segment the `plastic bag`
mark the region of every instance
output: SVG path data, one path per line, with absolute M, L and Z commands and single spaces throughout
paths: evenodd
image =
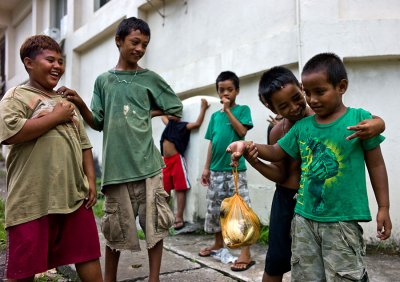
M 238 177 L 237 168 L 233 172 L 236 191 L 232 197 L 227 198 L 222 201 L 220 209 L 220 220 L 223 238 L 227 247 L 232 248 L 237 248 L 254 244 L 259 239 L 261 226 L 259 218 L 238 193 Z

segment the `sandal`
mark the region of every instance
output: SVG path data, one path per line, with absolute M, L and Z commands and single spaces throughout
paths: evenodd
M 233 265 L 231 266 L 231 270 L 237 272 L 244 271 L 248 270 L 251 266 L 255 265 L 255 261 L 245 262 L 235 261 Z M 245 266 L 243 267 L 237 266 L 239 265 Z
M 175 230 L 179 230 L 185 227 L 185 222 L 183 221 L 176 221 L 173 226 Z
M 207 257 L 211 256 L 211 254 L 214 250 L 211 249 L 207 247 L 205 248 L 200 250 L 199 254 L 197 254 L 201 257 Z

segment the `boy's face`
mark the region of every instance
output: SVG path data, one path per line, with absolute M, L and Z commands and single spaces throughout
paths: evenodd
M 64 64 L 64 60 L 61 54 L 55 51 L 46 49 L 37 54 L 33 59 L 26 57 L 24 60 L 24 64 L 28 71 L 30 79 L 30 84 L 35 87 L 42 90 L 48 91 L 52 91 L 57 84 L 61 77 L 64 73 L 65 68 Z
M 292 84 L 287 84 L 282 88 L 273 94 L 271 98 L 272 105 L 268 105 L 264 99 L 263 100 L 264 105 L 266 106 L 276 113 L 287 119 L 291 121 L 297 121 L 301 119 L 307 115 L 307 106 L 302 92 L 300 88 L 296 85 L 291 83 Z
M 149 36 L 144 35 L 138 30 L 132 30 L 129 35 L 126 36 L 124 40 L 122 40 L 117 37 L 116 39 L 116 43 L 119 49 L 120 53 L 120 57 L 129 65 L 137 65 L 138 61 L 144 56 L 145 52 L 150 40 Z
M 316 114 L 320 117 L 326 117 L 340 110 L 343 105 L 342 100 L 342 96 L 345 92 L 347 88 L 347 80 L 342 80 L 338 85 L 334 87 L 328 80 L 327 75 L 325 71 L 321 71 L 302 75 L 302 82 L 306 98 L 308 104 Z
M 231 106 L 235 104 L 235 101 L 236 97 L 239 93 L 239 89 L 236 88 L 232 80 L 226 80 L 218 82 L 218 87 L 217 91 L 222 103 L 227 100 L 229 100 Z

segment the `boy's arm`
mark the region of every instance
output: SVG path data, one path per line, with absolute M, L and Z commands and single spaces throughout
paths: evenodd
M 88 209 L 95 205 L 97 201 L 96 181 L 93 157 L 91 149 L 85 149 L 82 151 L 83 157 L 83 169 L 89 183 L 89 192 L 86 198 L 87 202 L 84 206 Z
M 202 98 L 201 101 L 201 107 L 199 115 L 196 121 L 194 122 L 188 123 L 186 126 L 187 129 L 190 130 L 195 129 L 200 127 L 204 119 L 205 113 L 206 111 L 209 107 L 209 105 L 206 99 Z
M 383 157 L 381 151 L 380 146 L 365 152 L 365 160 L 367 168 L 369 173 L 371 184 L 373 188 L 375 196 L 378 206 L 378 211 L 376 219 L 377 223 L 377 237 L 383 240 L 387 239 L 391 236 L 392 225 L 389 212 L 389 208 L 390 204 L 389 201 L 388 180 L 387 173 Z
M 288 178 L 287 171 L 287 157 L 278 162 L 270 163 L 265 163 L 261 161 L 261 158 L 257 158 L 258 154 L 257 150 L 254 150 L 255 145 L 253 142 L 249 147 L 246 154 L 244 154 L 245 159 L 258 171 L 265 177 L 274 182 L 278 183 L 282 183 Z M 270 132 L 269 136 L 271 144 L 276 144 L 279 139 L 283 136 L 283 131 L 278 128 L 279 127 L 274 127 Z M 254 155 L 257 154 L 257 156 Z
M 227 115 L 230 122 L 235 131 L 240 137 L 244 137 L 247 134 L 248 128 L 245 126 L 232 114 L 230 106 L 230 100 L 225 97 L 223 97 L 221 98 L 221 102 L 223 105 L 223 110 Z
M 210 141 L 208 146 L 206 162 L 205 164 L 201 178 L 201 184 L 204 186 L 209 186 L 210 184 L 210 173 L 211 155 L 212 145 L 211 141 Z
M 156 110 L 151 110 L 151 118 L 159 116 L 163 116 L 164 114 L 164 112 L 163 111 L 159 109 L 154 109 Z
M 286 155 L 287 155 L 285 151 L 277 144 L 272 145 L 256 144 L 252 147 L 253 141 L 235 141 L 227 147 L 226 151 L 232 154 L 231 158 L 232 160 L 231 166 L 238 166 L 238 161 L 242 155 L 246 154 L 250 154 L 254 156 L 255 159 L 259 157 L 265 160 L 273 162 L 277 162 L 283 160 Z
M 385 123 L 383 119 L 377 116 L 373 116 L 373 118 L 364 120 L 357 124 L 358 125 L 348 127 L 347 129 L 357 131 L 346 138 L 348 141 L 357 137 L 362 140 L 371 138 L 380 134 L 385 130 Z
M 92 113 L 83 100 L 76 91 L 75 91 L 64 86 L 63 86 L 58 89 L 57 88 L 57 92 L 62 94 L 66 99 L 72 102 L 77 106 L 79 110 L 81 115 L 85 121 L 91 128 L 95 129 L 93 115 Z
M 162 122 L 165 124 L 163 125 L 167 125 L 169 121 L 167 116 L 163 115 L 161 116 Z
M 50 130 L 58 125 L 63 123 L 72 122 L 73 117 L 75 112 L 75 108 L 73 104 L 66 101 L 60 102 L 55 105 L 53 111 L 39 118 L 28 119 L 18 133 L 4 141 L 3 143 L 7 145 L 28 142 L 37 138 L 46 133 Z

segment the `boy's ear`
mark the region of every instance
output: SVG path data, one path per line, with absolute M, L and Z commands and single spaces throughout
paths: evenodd
M 115 42 L 118 49 L 120 48 L 120 44 L 121 45 L 119 36 L 116 36 L 115 38 Z
M 348 80 L 344 79 L 343 79 L 339 82 L 338 86 L 339 90 L 339 93 L 343 95 L 346 91 L 348 86 Z
M 24 65 L 27 70 L 31 70 L 33 67 L 33 60 L 31 58 L 27 57 L 26 56 L 23 60 Z

